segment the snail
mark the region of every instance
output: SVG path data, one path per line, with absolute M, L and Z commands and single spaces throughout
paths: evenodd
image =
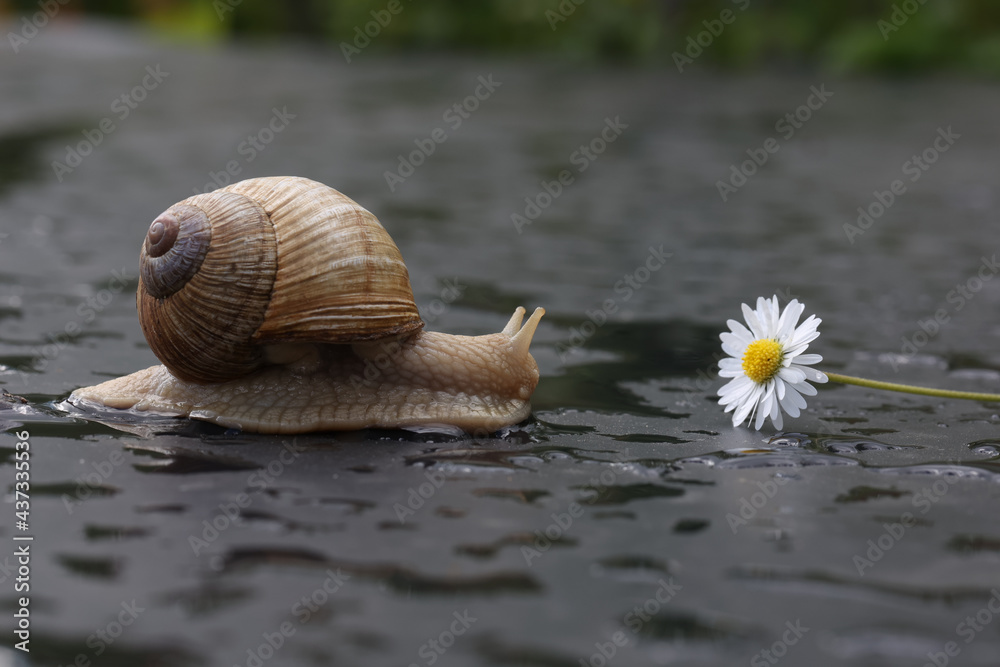
M 319 182 L 297 177 L 266 177 L 247 180 L 176 203 L 151 223 L 141 250 L 137 306 L 140 323 L 149 346 L 162 364 L 71 393 L 70 402 L 188 417 L 248 431 L 280 433 L 377 428 L 448 426 L 471 432 L 491 431 L 526 420 L 540 372 L 528 349 L 544 309 L 538 307 L 522 327 L 525 310 L 520 306 L 500 333 L 469 337 L 425 331 L 415 304 L 407 270 L 397 247 L 374 215 L 343 194 Z

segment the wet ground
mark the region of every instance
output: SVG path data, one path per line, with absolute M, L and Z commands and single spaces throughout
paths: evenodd
M 308 48 L 161 46 L 137 33 L 101 27 L 56 25 L 0 60 L 0 383 L 15 395 L 0 406 L 7 517 L 0 522 L 5 664 L 198 665 L 764 665 L 994 665 L 1000 648 L 1000 527 L 1000 406 L 826 386 L 784 433 L 734 428 L 715 402 L 718 333 L 756 296 L 797 297 L 824 320 L 815 345 L 826 370 L 958 389 L 1000 391 L 996 223 L 997 87 L 958 80 L 840 80 L 820 75 L 721 76 L 696 63 L 684 71 L 620 69 L 537 61 L 356 57 Z M 222 180 L 274 174 L 298 174 L 334 185 L 376 213 L 400 247 L 429 329 L 469 334 L 499 331 L 517 305 L 548 310 L 532 348 L 542 372 L 532 420 L 487 439 L 374 431 L 271 438 L 167 419 L 102 423 L 70 411 L 63 401 L 71 390 L 154 364 L 134 316 L 137 252 L 150 220 L 169 205 Z M 14 535 L 30 535 L 30 655 L 15 650 L 12 614 L 19 609 Z M 16 442 L 31 442 L 30 529 L 17 530 L 14 500 Z M 438 127 L 447 139 L 410 160 Z

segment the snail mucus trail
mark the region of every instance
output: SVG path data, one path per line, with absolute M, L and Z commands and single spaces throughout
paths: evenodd
M 425 331 L 414 302 L 407 269 L 395 244 L 375 216 L 346 196 L 318 182 L 296 177 L 270 177 L 247 180 L 179 202 L 152 221 L 141 251 L 137 306 L 143 334 L 162 364 L 71 393 L 70 402 L 82 407 L 89 405 L 190 417 L 248 431 L 275 433 L 449 425 L 468 431 L 491 431 L 522 421 L 530 415 L 529 399 L 539 380 L 538 368 L 528 348 L 544 309 L 538 307 L 522 327 L 525 310 L 519 306 L 501 333 L 468 337 Z

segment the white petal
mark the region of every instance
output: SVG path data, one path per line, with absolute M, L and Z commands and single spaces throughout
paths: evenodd
M 749 406 L 752 408 L 742 421 L 741 419 L 739 424 L 743 424 L 744 419 L 749 427 L 752 423 L 756 414 L 756 411 L 758 407 L 758 402 L 754 402 Z M 736 423 L 735 420 L 735 414 L 734 417 L 734 423 Z
M 720 397 L 720 403 L 730 404 L 734 407 L 738 407 L 749 401 L 756 400 L 752 397 L 757 393 L 757 385 L 751 381 L 747 381 L 732 389 L 724 396 Z M 727 411 L 733 408 L 727 408 Z
M 808 332 L 796 331 L 793 335 L 791 340 L 787 343 L 787 347 L 792 348 L 804 348 L 815 339 L 819 337 L 820 333 L 819 331 L 812 331 Z
M 736 336 L 739 340 L 744 341 L 746 345 L 749 345 L 754 339 L 752 334 L 748 328 L 738 321 L 733 319 L 727 320 L 727 324 L 732 332 L 728 335 Z
M 797 344 L 789 344 L 785 345 L 784 350 L 786 357 L 791 358 L 801 356 L 809 346 L 809 341 Z M 818 333 L 815 335 L 818 337 Z
M 779 320 L 777 336 L 779 340 L 787 340 L 794 332 L 799 318 L 805 307 L 796 300 L 792 300 L 786 307 Z
M 805 365 L 809 365 L 821 362 L 823 358 L 821 355 L 815 354 L 803 354 L 799 355 L 796 355 L 794 359 L 794 364 Z
M 765 405 L 763 402 L 758 407 L 755 418 L 753 420 L 753 428 L 759 431 L 770 412 L 765 412 L 765 408 L 769 410 L 769 403 Z
M 733 414 L 732 419 L 734 426 L 742 424 L 756 403 L 753 401 L 746 401 L 738 406 Z
M 817 328 L 821 320 L 811 315 L 807 320 L 802 323 L 793 333 L 787 344 L 791 347 L 797 347 L 801 345 L 809 343 L 820 335 Z
M 771 320 L 771 314 L 768 306 L 768 302 L 766 300 L 762 303 L 758 303 L 758 309 L 755 311 L 757 315 L 761 328 L 763 338 L 771 338 L 773 335 L 773 326 Z
M 731 334 L 721 334 L 720 337 L 722 340 L 722 350 L 728 355 L 736 359 L 742 359 L 746 351 L 748 345 L 737 339 Z
M 752 310 L 744 303 L 742 307 L 745 320 L 755 340 L 758 339 L 767 337 L 756 312 Z
M 772 422 L 776 430 L 781 430 L 783 425 L 783 418 L 777 399 L 772 406 L 771 416 Z
M 720 360 L 719 365 L 720 369 L 742 369 L 742 364 L 741 360 L 734 358 L 727 357 Z
M 805 408 L 807 403 L 800 391 L 805 387 L 812 387 L 804 382 L 803 384 L 789 387 L 789 393 L 791 397 L 788 402 L 796 404 L 800 408 Z
M 807 382 L 805 382 L 795 385 L 795 389 L 802 394 L 808 396 L 813 396 L 817 395 L 817 391 L 812 385 Z
M 759 402 L 764 390 L 761 385 L 754 385 L 753 390 L 750 394 L 737 409 L 734 415 L 734 424 L 739 424 L 743 422 L 753 409 Z
M 775 337 L 778 329 L 778 325 L 780 314 L 777 297 L 775 296 L 771 299 L 758 300 L 758 307 L 763 313 L 762 320 L 765 324 L 767 328 L 767 337 L 771 338 Z
M 779 378 L 793 385 L 805 381 L 806 377 L 805 373 L 799 368 L 795 366 L 789 366 L 791 367 L 781 368 L 778 373 Z
M 720 397 L 719 401 L 718 401 L 721 406 L 724 406 L 724 412 L 729 412 L 735 409 L 741 405 L 742 401 L 737 397 L 727 396 L 729 397 Z
M 745 392 L 731 395 L 720 399 L 720 404 L 726 404 L 724 412 L 728 412 L 735 409 L 738 415 L 744 407 L 749 404 L 751 408 L 756 401 L 756 397 L 758 390 L 757 385 L 752 385 L 747 388 Z M 737 421 L 742 421 L 742 417 L 741 419 Z
M 760 400 L 754 430 L 759 430 L 772 410 L 772 405 L 775 400 L 774 393 L 774 383 L 772 382 L 767 384 L 767 389 L 762 399 Z
M 731 396 L 739 396 L 748 392 L 753 385 L 753 380 L 745 376 L 734 378 L 720 388 L 716 393 L 723 398 L 727 398 Z
M 717 395 L 721 396 L 729 392 L 731 388 L 739 384 L 739 378 L 734 378 L 725 384 L 717 390 Z
M 739 394 L 748 391 L 754 384 L 750 379 L 745 376 L 741 376 L 733 379 L 717 391 L 718 395 L 723 397 L 731 395 L 735 393 Z
M 796 368 L 804 373 L 807 380 L 819 383 L 826 383 L 828 380 L 827 376 L 822 372 L 816 369 L 806 366 L 798 366 L 794 364 L 790 368 Z
M 781 406 L 791 417 L 795 418 L 799 416 L 801 409 L 805 408 L 807 404 L 805 400 L 794 387 L 787 387 L 785 399 L 781 401 Z

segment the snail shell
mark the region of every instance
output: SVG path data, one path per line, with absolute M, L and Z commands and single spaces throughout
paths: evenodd
M 178 378 L 206 384 L 248 375 L 264 364 L 263 346 L 282 342 L 349 343 L 411 334 L 424 326 L 413 299 L 408 272 L 396 245 L 374 215 L 343 194 L 319 182 L 297 177 L 270 177 L 243 181 L 213 192 L 193 196 L 169 208 L 152 222 L 140 253 L 140 281 L 137 299 L 141 327 L 154 354 Z

